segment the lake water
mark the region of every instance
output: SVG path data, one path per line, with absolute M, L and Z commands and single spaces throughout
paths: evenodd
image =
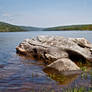
M 12 32 L 0 33 L 0 92 L 62 92 L 59 90 L 65 89 L 69 87 L 69 88 L 78 87 L 84 87 L 88 89 L 92 87 L 92 75 L 88 73 L 86 77 L 83 74 L 82 78 L 81 75 L 68 76 L 64 81 L 59 81 L 49 77 L 43 70 L 44 67 L 36 61 L 26 57 L 20 56 L 16 54 L 16 46 L 22 41 L 27 38 L 32 38 L 37 36 L 38 35 L 57 35 L 67 37 L 73 37 L 75 38 L 80 37 L 84 37 L 89 41 L 92 43 L 92 32 L 88 31 L 43 31 L 33 31 L 29 32 Z M 63 79 L 62 76 L 61 78 Z

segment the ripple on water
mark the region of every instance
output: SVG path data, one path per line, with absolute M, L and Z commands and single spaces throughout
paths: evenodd
M 35 60 L 28 58 L 23 57 L 16 54 L 16 49 L 15 49 L 18 44 L 23 40 L 27 38 L 31 38 L 35 36 L 44 34 L 45 35 L 61 35 L 67 37 L 84 37 L 88 39 L 88 40 L 92 42 L 92 33 L 90 32 L 70 32 L 60 32 L 56 31 L 46 32 L 42 32 L 38 31 L 40 32 L 32 32 L 8 33 L 0 33 L 0 92 L 55 92 L 61 92 L 62 88 L 66 88 L 65 89 L 69 87 L 71 88 L 76 87 L 80 87 L 91 88 L 92 86 L 92 73 L 87 73 L 87 75 L 85 79 L 85 75 L 81 75 L 67 76 L 61 76 L 54 75 L 54 78 L 52 75 L 54 74 L 50 73 L 52 72 L 48 73 L 44 71 L 43 70 L 44 66 L 40 63 Z

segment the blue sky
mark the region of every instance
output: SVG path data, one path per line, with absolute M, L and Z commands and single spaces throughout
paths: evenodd
M 31 26 L 46 27 L 59 26 L 63 25 L 80 24 L 92 24 L 92 0 L 0 0 L 0 21 L 2 21 L 14 24 L 21 25 Z

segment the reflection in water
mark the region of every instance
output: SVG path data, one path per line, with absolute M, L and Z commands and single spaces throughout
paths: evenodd
M 47 73 L 48 76 L 52 79 L 58 82 L 58 84 L 63 85 L 67 85 L 71 83 L 76 79 L 77 79 L 79 75 L 77 74 L 69 75 L 65 75 L 61 74 L 56 70 L 52 68 L 46 68 L 43 70 L 46 74 Z

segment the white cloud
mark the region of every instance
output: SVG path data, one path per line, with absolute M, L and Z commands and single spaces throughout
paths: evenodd
M 11 14 L 7 13 L 3 13 L 2 16 L 5 17 L 11 17 Z
M 7 12 L 1 11 L 0 12 L 0 20 L 8 21 L 12 21 L 13 20 L 15 15 Z

